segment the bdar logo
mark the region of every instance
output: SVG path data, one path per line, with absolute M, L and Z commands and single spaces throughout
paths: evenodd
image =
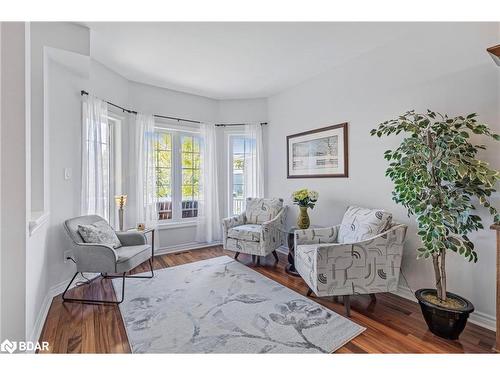
M 5 352 L 9 352 L 11 355 L 17 348 L 17 343 L 15 342 L 11 342 L 10 340 L 6 339 L 0 345 L 0 351 Z

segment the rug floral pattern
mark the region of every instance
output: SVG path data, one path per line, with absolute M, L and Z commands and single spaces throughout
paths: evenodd
M 127 279 L 125 300 L 120 306 L 131 348 L 134 353 L 331 353 L 362 332 L 364 328 L 309 299 L 273 281 L 226 256 L 215 258 L 157 271 L 155 279 Z M 115 289 L 119 293 L 121 286 L 119 280 L 114 280 Z

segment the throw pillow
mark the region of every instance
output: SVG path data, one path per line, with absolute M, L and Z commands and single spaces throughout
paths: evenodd
M 111 246 L 116 249 L 122 246 L 122 245 L 115 232 L 106 221 L 102 220 L 90 225 L 78 225 L 78 231 L 85 243 L 91 243 L 102 244 L 106 245 Z
M 384 210 L 378 209 L 368 209 L 354 206 L 350 206 L 345 213 L 339 230 L 338 239 L 338 243 L 352 243 L 361 241 L 375 236 L 390 227 L 392 219 L 392 215 Z

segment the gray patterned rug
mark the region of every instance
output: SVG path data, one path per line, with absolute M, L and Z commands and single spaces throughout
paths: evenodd
M 331 353 L 364 331 L 364 328 L 226 256 L 216 258 L 159 270 L 153 279 L 127 279 L 125 299 L 120 306 L 132 352 L 141 353 Z M 114 285 L 117 294 L 121 292 L 121 280 L 115 278 Z

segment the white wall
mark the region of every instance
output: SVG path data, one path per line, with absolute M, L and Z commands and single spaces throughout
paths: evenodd
M 31 29 L 31 104 L 31 151 L 32 155 L 31 178 L 32 189 L 31 190 L 32 211 L 45 211 L 45 196 L 47 193 L 44 184 L 44 153 L 43 106 L 44 102 L 43 97 L 43 71 L 44 47 L 51 47 L 58 48 L 86 55 L 89 55 L 90 51 L 89 30 L 85 27 L 73 23 L 63 22 L 31 22 Z
M 26 49 L 26 43 L 29 39 L 29 29 L 25 29 L 25 24 L 21 22 L 3 22 L 1 26 L 1 94 L 1 146 L 0 169 L 2 185 L 0 196 L 1 216 L 1 227 L 0 260 L 1 270 L 0 317 L 1 333 L 0 342 L 5 338 L 13 340 L 25 340 L 26 336 L 25 324 L 26 300 L 26 261 L 28 195 L 29 173 L 28 165 L 29 161 L 29 77 L 26 77 L 26 67 L 29 67 L 29 53 Z
M 381 122 L 393 118 L 407 110 L 424 111 L 428 108 L 453 115 L 477 112 L 481 119 L 500 133 L 498 106 L 499 100 L 498 86 L 500 70 L 485 52 L 486 47 L 498 43 L 498 24 L 451 23 L 443 24 L 424 23 L 416 32 L 403 35 L 390 44 L 382 46 L 351 61 L 270 98 L 268 104 L 270 126 L 266 130 L 267 138 L 268 194 L 288 199 L 294 190 L 304 187 L 316 190 L 321 194 L 317 207 L 310 212 L 312 223 L 326 225 L 339 223 L 347 206 L 351 204 L 385 208 L 393 213 L 395 220 L 409 224 L 408 239 L 405 248 L 402 268 L 412 289 L 434 286 L 430 262 L 417 261 L 415 249 L 420 244 L 415 234 L 415 220 L 406 216 L 405 210 L 391 201 L 391 181 L 383 175 L 387 165 L 383 158 L 383 152 L 398 145 L 400 137 L 382 138 L 371 137 L 368 132 Z M 286 179 L 286 135 L 343 122 L 349 122 L 349 178 L 301 179 Z M 470 299 L 476 307 L 476 318 L 494 318 L 495 237 L 491 230 L 484 230 L 471 236 L 479 253 L 479 263 L 470 264 L 455 254 L 451 255 L 448 264 L 449 290 Z M 489 161 L 493 168 L 500 169 L 500 155 L 497 142 L 485 141 L 490 148 L 481 157 Z M 289 213 L 289 224 L 293 224 L 297 211 L 294 207 Z M 488 217 L 484 223 L 486 229 L 492 222 Z M 498 208 L 498 193 L 493 200 Z
M 217 121 L 221 123 L 250 123 L 263 122 L 267 121 L 267 100 L 264 98 L 258 98 L 256 99 L 223 100 L 218 102 L 218 112 Z
M 30 220 L 41 217 L 49 218 L 50 212 L 50 174 L 48 121 L 44 118 L 47 114 L 43 106 L 48 107 L 48 98 L 45 94 L 47 80 L 44 80 L 44 70 L 47 66 L 47 47 L 62 48 L 84 54 L 89 54 L 89 29 L 75 24 L 62 22 L 35 22 L 30 24 L 30 42 L 29 47 L 31 54 L 30 58 L 31 66 L 30 72 L 31 82 L 31 103 L 30 178 Z M 27 245 L 26 274 L 27 279 L 26 292 L 26 326 L 27 334 L 30 339 L 35 339 L 43 323 L 39 318 L 40 310 L 46 308 L 47 300 L 47 292 L 51 285 L 48 276 L 50 254 L 51 248 L 46 244 L 49 238 L 48 231 L 49 227 L 43 220 L 29 237 Z

